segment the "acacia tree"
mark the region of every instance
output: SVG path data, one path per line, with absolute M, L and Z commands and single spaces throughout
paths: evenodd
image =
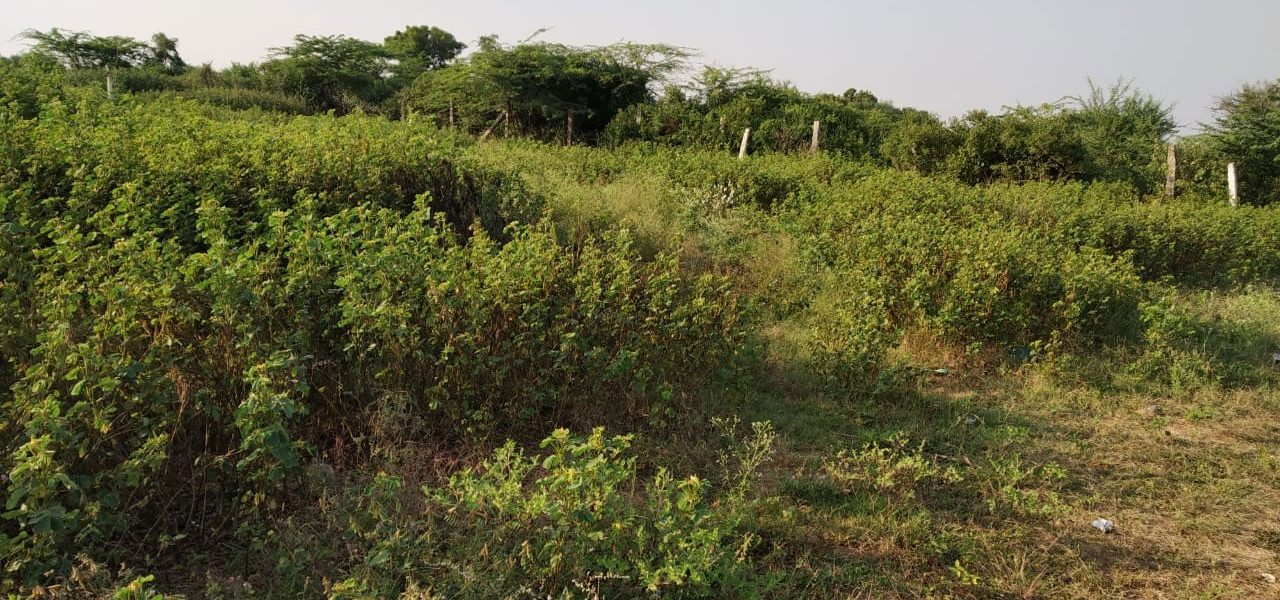
M 391 89 L 387 81 L 391 55 L 382 45 L 341 35 L 323 36 L 300 35 L 295 36 L 293 45 L 271 49 L 272 60 L 263 63 L 262 69 L 271 86 L 282 92 L 299 96 L 317 109 L 347 112 L 358 107 L 372 106 L 390 95 Z
M 156 32 L 151 38 L 151 55 L 147 63 L 153 65 L 158 66 L 175 73 L 185 70 L 187 66 L 177 50 L 178 40 L 170 37 L 161 32 Z
M 651 99 L 651 87 L 673 69 L 685 54 L 681 49 L 662 45 L 621 44 L 607 47 L 584 48 L 548 43 L 526 43 L 508 47 L 502 45 L 494 38 L 483 38 L 476 53 L 444 68 L 425 72 L 399 98 L 407 109 L 434 115 L 442 121 L 453 106 L 459 125 L 474 132 L 480 132 L 502 120 L 512 132 L 550 138 L 563 134 L 567 117 L 573 115 L 576 139 L 594 140 L 613 117 L 625 108 Z
M 1246 201 L 1256 204 L 1270 204 L 1280 199 L 1280 80 L 1246 85 L 1239 90 L 1218 100 L 1214 123 L 1206 127 L 1210 141 L 1222 157 L 1238 164 L 1241 195 Z
M 181 72 L 186 66 L 177 49 L 178 40 L 159 32 L 153 35 L 149 44 L 127 36 L 96 36 L 86 32 L 65 31 L 55 28 L 45 32 L 29 30 L 21 34 L 31 45 L 31 54 L 51 60 L 68 69 L 159 67 L 173 73 Z
M 102 68 L 129 68 L 145 64 L 152 55 L 151 48 L 146 44 L 133 38 L 122 36 L 95 36 L 86 32 L 64 31 L 54 28 L 47 32 L 28 30 L 20 35 L 31 44 L 31 52 L 50 58 L 66 68 L 73 69 Z
M 1063 113 L 1070 125 L 1078 132 L 1089 162 L 1088 179 L 1129 182 L 1142 193 L 1153 193 L 1163 180 L 1165 165 L 1165 145 L 1176 129 L 1171 107 L 1134 88 L 1131 81 L 1122 80 L 1107 88 L 1098 87 L 1090 80 L 1090 94 L 1071 98 L 1072 105 Z
M 443 67 L 458 56 L 466 48 L 466 44 L 460 42 L 450 33 L 437 27 L 420 25 L 407 27 L 386 38 L 382 44 L 395 62 L 391 69 L 394 77 L 401 87 L 410 83 L 425 71 Z

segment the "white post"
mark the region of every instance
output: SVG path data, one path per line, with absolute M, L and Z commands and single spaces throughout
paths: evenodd
M 1236 166 L 1234 162 L 1230 162 L 1227 166 L 1228 187 L 1231 206 L 1238 206 L 1239 202 L 1238 195 L 1238 188 Z
M 812 127 L 812 136 L 810 150 L 810 154 L 817 154 L 819 147 L 820 129 L 821 125 L 819 120 L 814 120 Z
M 1167 156 L 1167 170 L 1165 186 L 1165 196 L 1171 199 L 1176 196 L 1176 174 L 1177 170 L 1176 155 L 1176 149 L 1174 144 L 1169 144 Z
M 109 71 L 106 77 L 106 85 L 107 95 L 109 100 L 113 99 L 113 81 Z
M 739 160 L 745 159 L 747 151 L 751 130 L 750 128 L 746 128 L 743 135 L 740 146 L 739 154 L 738 156 Z

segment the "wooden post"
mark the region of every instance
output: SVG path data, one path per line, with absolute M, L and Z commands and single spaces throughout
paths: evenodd
M 1176 148 L 1175 144 L 1169 144 L 1167 156 L 1167 170 L 1165 186 L 1165 196 L 1171 199 L 1176 197 L 1176 174 L 1177 170 L 1176 157 Z
M 745 128 L 741 142 L 738 156 L 739 160 L 745 159 L 747 152 L 751 132 L 751 128 Z
M 573 116 L 572 112 L 567 112 L 567 135 L 566 139 L 567 143 L 566 146 L 573 146 L 574 124 Z
M 1236 166 L 1234 162 L 1230 162 L 1227 166 L 1228 187 L 1230 206 L 1238 206 L 1239 202 L 1238 195 L 1238 188 Z
M 820 130 L 821 126 L 819 120 L 814 120 L 812 127 L 812 134 L 810 150 L 810 154 L 816 154 L 819 148 Z

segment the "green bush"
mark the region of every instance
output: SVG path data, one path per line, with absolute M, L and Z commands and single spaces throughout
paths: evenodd
M 855 276 L 828 277 L 825 287 L 812 300 L 809 311 L 805 314 L 806 324 L 813 333 L 810 343 L 812 355 L 812 371 L 835 389 L 865 393 L 874 391 L 888 350 L 897 339 L 893 334 L 893 324 L 888 320 L 887 303 L 883 282 L 867 275 Z
M 686 278 L 671 259 L 639 264 L 623 236 L 573 249 L 559 246 L 547 228 L 513 228 L 510 242 L 499 246 L 480 230 L 464 245 L 424 208 L 407 214 L 361 205 L 324 218 L 310 199 L 272 216 L 255 239 L 239 243 L 229 235 L 231 209 L 206 200 L 198 212 L 197 227 L 206 251 L 189 254 L 145 225 L 153 217 L 129 195 L 119 196 L 85 224 L 56 221 L 51 225 L 52 246 L 37 250 L 36 273 L 26 297 L 35 304 L 34 345 L 13 362 L 19 377 L 5 406 L 8 518 L 18 536 L 10 565 L 29 575 L 57 567 L 70 544 L 87 550 L 129 531 L 167 502 L 207 502 L 221 510 L 234 510 L 236 494 L 268 510 L 278 483 L 293 476 L 315 440 L 333 443 L 314 433 L 340 428 L 357 439 L 373 427 L 370 410 L 390 394 L 410 397 L 415 410 L 411 431 L 432 435 L 484 437 L 503 428 L 575 415 L 588 420 L 628 414 L 665 419 L 679 406 L 679 391 L 730 363 L 740 336 L 735 306 L 722 281 Z M 215 482 L 204 498 L 175 494 L 175 486 L 192 478 Z M 162 523 L 156 533 L 187 524 Z
M 28 119 L 36 117 L 44 104 L 64 97 L 64 74 L 59 70 L 51 68 L 37 57 L 23 57 L 18 59 L 8 60 L 0 59 L 0 112 Z
M 650 404 L 654 394 L 669 402 L 674 384 L 730 364 L 741 335 L 735 303 L 723 279 L 684 277 L 674 257 L 659 257 L 654 263 L 640 263 L 624 232 L 570 251 L 559 246 L 550 228 L 515 229 L 510 242 L 499 247 L 482 234 L 464 246 L 422 224 L 386 214 L 367 221 L 350 220 L 334 227 L 334 231 L 355 232 L 363 243 L 333 258 L 337 284 L 346 295 L 338 307 L 356 363 L 386 390 L 403 390 L 459 422 L 517 422 L 536 415 L 559 420 L 570 414 L 591 414 L 605 395 L 615 398 L 615 407 L 662 417 L 675 406 L 669 403 Z
M 679 479 L 663 468 L 642 482 L 633 457 L 628 456 L 629 436 L 607 438 L 599 427 L 583 439 L 560 429 L 544 440 L 545 456 L 528 457 L 509 442 L 478 467 L 457 473 L 443 486 L 425 488 L 425 519 L 416 523 L 416 530 L 390 529 L 379 505 L 371 502 L 368 518 L 353 531 L 369 550 L 354 576 L 338 584 L 336 596 L 395 595 L 410 587 L 449 597 L 495 597 L 522 593 L 555 597 L 629 597 L 658 593 L 665 596 L 711 596 L 718 587 L 737 584 L 753 539 L 739 528 L 750 506 L 748 499 L 724 493 L 716 494 L 709 482 L 695 476 Z M 399 482 L 383 479 L 381 497 L 391 499 Z
M 1197 286 L 1231 286 L 1258 280 L 1275 280 L 1280 273 L 1280 241 L 1274 233 L 1280 220 L 1280 213 L 1270 207 L 1231 207 L 1223 200 L 1210 200 L 1190 194 L 1175 201 L 1146 201 L 1128 184 L 1036 184 L 1021 186 L 996 186 L 986 189 L 1000 215 L 1014 220 L 1018 226 L 1034 229 L 1075 248 L 1094 247 L 1115 256 L 1129 257 L 1142 278 L 1155 282 L 1168 277 L 1181 284 Z
M 853 282 L 849 293 L 858 296 L 867 277 L 879 283 L 891 324 L 898 329 L 921 326 L 935 330 L 943 339 L 963 344 L 1046 345 L 1074 347 L 1133 338 L 1140 330 L 1138 305 L 1144 291 L 1128 262 L 1091 249 L 1073 249 L 1033 230 L 1015 226 L 986 204 L 980 190 L 959 184 L 885 172 L 860 181 L 826 203 L 799 206 L 787 217 L 814 267 L 834 270 L 836 278 Z
M 1256 280 L 1275 280 L 1280 274 L 1280 212 L 1272 208 L 1241 207 L 1234 209 L 1228 205 L 1191 202 L 1181 202 L 1174 204 L 1138 204 L 1104 207 L 1090 204 L 1070 215 L 1059 225 L 1062 237 L 1075 244 L 1093 246 L 1116 255 L 1127 255 L 1144 278 L 1155 280 L 1170 277 L 1180 282 L 1195 285 L 1236 285 Z
M 237 110 L 258 110 L 289 115 L 306 115 L 314 112 L 302 98 L 277 92 L 247 88 L 220 87 L 196 87 L 170 95 Z M 164 93 L 156 97 L 165 97 Z
M 209 196 L 231 207 L 241 230 L 288 205 L 300 191 L 316 195 L 321 211 L 330 214 L 355 203 L 370 202 L 404 211 L 411 209 L 418 195 L 429 194 L 434 210 L 445 214 L 459 231 L 467 231 L 475 219 L 496 236 L 512 220 L 532 221 L 541 213 L 541 203 L 525 191 L 514 176 L 496 169 L 463 164 L 459 141 L 428 126 L 403 126 L 379 118 L 359 116 L 289 119 L 261 114 L 236 113 L 195 103 L 170 101 L 83 106 L 75 112 L 51 109 L 11 149 L 22 160 L 0 176 L 10 187 L 29 188 L 36 197 L 49 200 L 40 217 L 49 218 L 49 210 L 82 221 L 125 188 L 149 199 L 167 234 L 189 245 L 194 237 L 195 208 Z M 0 124 L 9 128 L 25 127 L 20 121 L 4 120 Z
M 545 422 L 661 422 L 672 417 L 701 382 L 734 365 L 743 323 L 724 279 L 690 274 L 670 255 L 642 261 L 624 232 L 562 245 L 550 226 L 512 224 L 537 219 L 542 203 L 513 175 L 465 154 L 457 139 L 428 127 L 360 116 L 283 118 L 172 100 L 125 100 L 113 105 L 87 99 L 74 107 L 50 102 L 36 121 L 0 108 L 5 144 L 0 159 L 0 369 L 5 509 L 0 551 L 9 567 L 1 585 L 8 591 L 70 570 L 72 551 L 109 563 L 165 536 L 257 536 L 252 527 L 220 532 L 215 518 L 250 523 L 279 509 L 302 464 L 338 445 L 360 460 L 383 452 L 390 404 L 409 408 L 397 431 L 453 442 L 478 441 Z

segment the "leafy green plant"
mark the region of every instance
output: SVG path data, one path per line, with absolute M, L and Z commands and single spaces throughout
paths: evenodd
M 0 290 L 5 490 L 4 589 L 21 589 L 68 573 L 72 547 L 106 563 L 166 537 L 228 536 L 258 547 L 268 535 L 257 524 L 282 510 L 308 459 L 334 448 L 349 448 L 355 459 L 383 455 L 385 413 L 367 409 L 395 396 L 407 409 L 400 435 L 431 435 L 449 443 L 480 441 L 552 420 L 663 422 L 687 406 L 690 391 L 734 365 L 744 333 L 741 311 L 726 279 L 689 273 L 672 254 L 642 259 L 625 232 L 565 243 L 551 226 L 511 224 L 521 216 L 537 219 L 539 200 L 516 194 L 521 182 L 463 156 L 459 140 L 428 127 L 398 125 L 365 117 L 317 117 L 289 121 L 170 100 L 47 106 L 37 122 L 4 114 L 0 124 L 16 143 L 0 154 L 0 251 Z M 244 526 L 228 529 L 218 524 L 233 519 Z
M 989 461 L 980 477 L 985 489 L 983 494 L 987 509 L 994 515 L 1028 515 L 1048 517 L 1062 516 L 1070 509 L 1060 494 L 1062 484 L 1067 476 L 1065 469 L 1056 463 L 1030 464 L 1020 457 L 1014 456 L 1005 459 Z
M 680 479 L 661 467 L 652 477 L 640 480 L 634 457 L 629 456 L 630 436 L 606 437 L 601 427 L 580 438 L 560 429 L 543 441 L 544 456 L 528 457 L 509 441 L 480 466 L 457 473 L 442 486 L 425 488 L 425 523 L 385 513 L 394 502 L 399 481 L 380 476 L 371 487 L 356 526 L 368 549 L 358 572 L 334 588 L 339 595 L 359 592 L 384 594 L 410 587 L 450 596 L 483 597 L 521 592 L 569 597 L 622 594 L 705 595 L 733 580 L 744 566 L 752 539 L 739 531 L 753 498 L 738 484 L 716 495 L 710 483 L 695 476 Z M 745 479 L 773 443 L 766 426 L 758 425 L 746 445 L 752 449 L 739 458 Z
M 857 451 L 841 450 L 834 458 L 824 462 L 823 472 L 833 485 L 847 493 L 872 491 L 908 499 L 915 498 L 919 484 L 946 484 L 960 482 L 964 477 L 954 466 L 940 466 L 934 458 L 925 455 L 923 443 L 911 448 L 905 436 L 896 434 L 883 443 L 867 444 Z

